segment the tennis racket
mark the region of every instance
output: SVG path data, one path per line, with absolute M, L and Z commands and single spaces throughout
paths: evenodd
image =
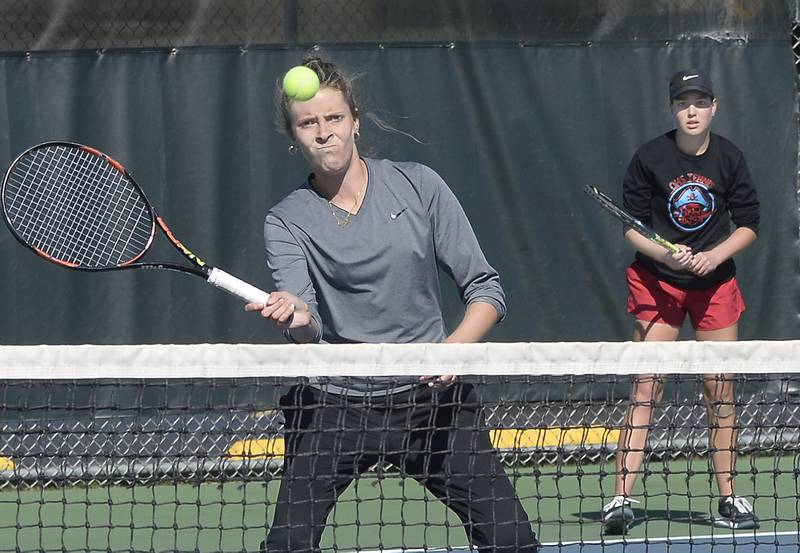
M 672 253 L 677 253 L 681 250 L 675 245 L 663 238 L 640 221 L 615 204 L 611 198 L 601 192 L 595 187 L 586 185 L 584 189 L 586 193 L 600 204 L 605 209 L 619 220 L 646 238 L 657 244 L 661 245 Z
M 164 269 L 198 276 L 247 302 L 267 303 L 267 293 L 217 268 L 209 266 L 175 237 L 163 219 L 156 212 L 139 186 L 121 164 L 94 148 L 67 142 L 47 142 L 30 148 L 16 159 L 5 174 L 1 191 L 3 216 L 15 239 L 43 258 L 60 266 L 78 270 L 103 271 L 126 269 Z M 185 265 L 170 263 L 147 263 L 139 262 L 153 243 L 157 227 L 189 263 Z

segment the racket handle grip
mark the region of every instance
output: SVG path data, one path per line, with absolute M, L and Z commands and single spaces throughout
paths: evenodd
M 248 303 L 257 303 L 266 304 L 269 294 L 230 274 L 217 268 L 213 268 L 210 273 L 207 280 L 210 284 L 238 297 Z

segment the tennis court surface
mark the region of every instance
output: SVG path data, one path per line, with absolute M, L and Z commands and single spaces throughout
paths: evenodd
M 304 379 L 340 375 L 351 378 L 454 373 L 473 387 L 485 420 L 477 430 L 486 430 L 546 552 L 784 552 L 800 550 L 800 379 L 800 342 L 694 343 L 666 344 L 595 343 L 534 344 L 299 346 L 214 345 L 172 346 L 13 346 L 0 349 L 0 535 L 1 551 L 256 551 L 271 525 L 287 447 L 280 398 Z M 326 522 L 321 548 L 326 551 L 469 551 L 467 538 L 458 518 L 396 464 L 381 456 L 340 497 Z M 668 374 L 664 397 L 656 410 L 634 491 L 636 520 L 625 535 L 604 535 L 600 510 L 614 495 L 615 451 L 630 392 L 630 376 L 645 370 Z M 736 493 L 753 504 L 760 528 L 732 530 L 716 526 L 718 493 L 708 445 L 708 425 L 700 375 L 719 366 L 735 373 L 736 445 Z M 412 432 L 420 428 L 385 428 L 387 432 Z

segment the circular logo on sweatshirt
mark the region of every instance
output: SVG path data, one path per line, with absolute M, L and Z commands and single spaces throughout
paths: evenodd
M 689 182 L 678 187 L 671 193 L 668 203 L 670 218 L 677 227 L 685 231 L 695 231 L 700 229 L 708 223 L 715 210 L 715 199 L 706 186 L 695 182 Z

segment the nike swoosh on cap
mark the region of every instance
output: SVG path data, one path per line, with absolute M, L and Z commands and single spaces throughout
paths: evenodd
M 687 80 L 699 77 L 699 75 L 695 74 L 694 75 L 690 75 L 684 76 L 682 78 L 683 81 L 687 81 Z

